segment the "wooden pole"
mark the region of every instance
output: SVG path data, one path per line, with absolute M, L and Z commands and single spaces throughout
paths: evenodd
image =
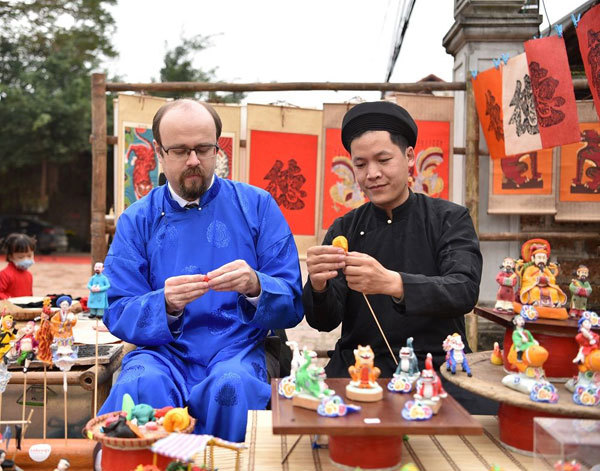
M 106 75 L 99 73 L 94 73 L 91 80 L 92 84 L 92 133 L 91 137 L 92 149 L 92 187 L 91 210 L 91 254 L 92 266 L 95 262 L 104 260 L 106 253 L 105 223 L 106 203 L 107 153 L 106 137 L 107 133 L 106 98 Z
M 466 142 L 465 165 L 465 179 L 466 183 L 465 200 L 465 204 L 468 209 L 472 219 L 475 230 L 479 234 L 478 218 L 479 208 L 479 125 L 476 108 L 470 73 L 469 72 L 466 83 Z M 478 317 L 472 313 L 466 315 L 467 327 L 467 339 L 471 348 L 475 353 L 478 349 Z
M 43 386 L 44 390 L 43 395 L 43 439 L 46 440 L 46 435 L 47 427 L 46 423 L 47 417 L 47 367 L 45 363 L 44 364 L 44 381 Z
M 25 373 L 25 378 L 23 384 L 23 394 L 22 413 L 22 421 L 26 420 L 25 419 L 26 405 L 26 396 L 27 380 L 27 376 Z
M 68 444 L 68 416 L 67 409 L 68 411 L 67 392 L 67 380 L 66 371 L 63 371 L 63 380 L 64 402 L 64 428 L 65 448 Z
M 239 92 L 262 91 L 304 91 L 327 90 L 338 91 L 342 90 L 361 91 L 417 92 L 430 91 L 460 91 L 465 90 L 465 82 L 434 82 L 400 83 L 328 82 L 282 82 L 260 83 L 239 83 L 179 82 L 164 82 L 160 83 L 106 83 L 106 90 L 111 92 L 126 91 L 144 91 L 148 92 L 159 91 L 216 91 Z
M 95 345 L 95 363 L 94 386 L 94 417 L 96 417 L 98 408 L 97 409 L 98 399 L 98 336 L 99 322 L 96 316 L 96 322 Z

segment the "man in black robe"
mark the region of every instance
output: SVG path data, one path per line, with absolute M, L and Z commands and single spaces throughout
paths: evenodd
M 448 201 L 414 193 L 408 187 L 409 168 L 414 165 L 417 130 L 416 123 L 404 108 L 389 102 L 360 103 L 345 114 L 342 127 L 342 143 L 351 155 L 356 178 L 362 190 L 370 201 L 334 221 L 320 246 L 310 247 L 307 252 L 308 279 L 303 291 L 305 314 L 309 325 L 321 331 L 331 331 L 342 322 L 342 331 L 326 369 L 327 377 L 348 377 L 348 367 L 355 362 L 353 351 L 359 344 L 371 346 L 375 354 L 375 364 L 381 369 L 382 377 L 391 377 L 397 367 L 362 295 L 366 294 L 396 357 L 409 336 L 414 338 L 413 346 L 422 368 L 427 352 L 432 354 L 437 369 L 446 358 L 441 344 L 447 336 L 457 332 L 463 337 L 467 350 L 464 315 L 472 310 L 478 299 L 482 265 L 478 239 L 470 216 L 466 208 Z M 461 400 L 467 392 L 446 384 L 449 392 L 465 405 L 476 397 Z M 341 234 L 348 239 L 349 252 L 331 245 L 333 239 Z M 468 407 L 477 412 L 494 412 L 488 408 Z

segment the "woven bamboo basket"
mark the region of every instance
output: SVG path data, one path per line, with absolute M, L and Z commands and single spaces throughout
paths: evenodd
M 86 425 L 83 430 L 83 435 L 87 438 L 90 431 L 92 439 L 100 443 L 104 446 L 119 450 L 138 450 L 150 448 L 154 442 L 165 437 L 170 434 L 162 428 L 145 438 L 128 438 L 110 437 L 105 435 L 100 430 L 108 418 L 119 415 L 120 411 L 117 411 L 92 418 Z M 191 417 L 190 425 L 179 432 L 183 433 L 191 433 L 194 429 L 195 423 L 195 419 Z

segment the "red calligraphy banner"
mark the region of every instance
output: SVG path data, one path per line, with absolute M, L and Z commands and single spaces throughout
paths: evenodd
M 581 123 L 580 126 L 582 138 L 581 142 L 561 147 L 560 176 L 560 188 L 559 201 L 566 202 L 600 202 L 600 123 Z
M 596 5 L 585 13 L 576 28 L 580 51 L 589 85 L 594 100 L 596 111 L 600 118 L 600 5 Z
M 503 126 L 502 95 L 502 74 L 501 70 L 494 67 L 478 74 L 472 81 L 478 115 L 490 154 L 493 159 L 497 158 L 501 158 L 505 156 L 505 148 Z
M 527 59 L 532 90 L 537 112 L 537 120 L 543 149 L 580 141 L 579 126 L 576 102 L 564 39 L 558 35 L 526 41 L 524 45 Z
M 249 183 L 264 189 L 270 193 L 278 204 L 294 235 L 313 235 L 315 231 L 315 200 L 318 147 L 318 135 L 250 130 L 250 174 Z
M 334 220 L 366 202 L 366 198 L 359 186 L 355 176 L 350 156 L 343 146 L 341 140 L 341 129 L 333 128 L 327 128 L 325 134 L 325 162 L 324 167 L 325 171 L 323 197 L 322 229 L 328 229 Z
M 446 121 L 427 121 L 415 120 L 418 127 L 418 137 L 415 149 L 415 165 L 409 169 L 409 186 L 413 191 L 445 199 L 449 199 L 449 171 L 450 123 Z

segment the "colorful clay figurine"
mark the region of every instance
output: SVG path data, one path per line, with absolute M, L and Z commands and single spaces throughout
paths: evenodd
M 40 325 L 35 334 L 35 337 L 38 343 L 37 359 L 49 366 L 52 366 L 52 355 L 51 348 L 53 341 L 53 335 L 52 326 L 50 322 L 51 312 L 50 303 L 51 305 L 51 299 L 47 297 L 43 299 L 43 306 L 40 318 Z
M 535 306 L 541 318 L 564 319 L 569 317 L 564 307 L 567 299 L 566 295 L 556 283 L 556 277 L 559 272 L 557 265 L 548 261 L 550 254 L 550 245 L 545 239 L 531 239 L 523 244 L 521 251 L 522 258 L 516 262 L 516 272 L 520 281 L 519 298 L 522 304 L 530 304 Z M 515 311 L 520 312 L 521 306 L 515 304 Z
M 573 460 L 566 462 L 562 460 L 558 460 L 554 465 L 554 470 L 557 471 L 581 471 L 581 464 L 575 460 Z
M 425 362 L 425 369 L 421 371 L 421 375 L 416 385 L 416 392 L 413 397 L 431 408 L 434 414 L 437 414 L 441 406 L 441 399 L 448 396 L 443 387 L 440 379 L 433 367 L 433 362 L 431 354 L 428 352 Z
M 585 311 L 582 313 L 582 317 L 588 319 L 590 322 L 592 327 L 600 327 L 600 317 L 596 312 L 592 311 Z
M 303 353 L 304 363 L 300 366 L 296 372 L 295 383 L 295 389 L 293 397 L 293 405 L 314 410 L 317 410 L 322 399 L 328 397 L 332 396 L 336 393 L 329 388 L 325 382 L 326 376 L 324 368 L 318 366 L 312 363 L 316 356 L 316 352 L 304 348 Z
M 72 299 L 68 296 L 62 296 L 56 301 L 61 310 L 55 314 L 51 319 L 52 330 L 54 337 L 54 351 L 53 360 L 57 367 L 63 371 L 69 371 L 77 359 L 77 354 L 78 348 L 73 346 L 74 341 L 73 332 L 73 327 L 76 325 L 77 319 L 75 315 L 68 310 L 72 303 Z
M 154 409 L 151 405 L 141 403 L 134 406 L 131 411 L 132 419 L 135 419 L 138 425 L 144 425 L 149 422 L 154 420 Z
M 124 415 L 118 415 L 117 420 L 113 421 L 109 425 L 105 425 L 101 430 L 105 435 L 110 437 L 127 438 L 143 438 L 143 437 L 135 425 L 128 421 Z
M 348 404 L 344 403 L 343 399 L 338 395 L 323 398 L 317 409 L 317 413 L 322 416 L 327 417 L 340 417 L 344 416 L 348 413 L 353 412 L 357 412 L 361 410 L 361 407 L 352 404 Z
M 404 406 L 401 413 L 403 418 L 410 421 L 419 421 L 428 420 L 432 418 L 434 413 L 432 408 L 421 401 L 415 400 L 413 401 L 407 401 Z
M 506 257 L 503 261 L 499 272 L 496 277 L 496 281 L 499 285 L 496 300 L 497 298 L 494 309 L 500 312 L 506 312 L 510 313 L 514 312 L 513 303 L 515 300 L 515 290 L 518 280 L 517 275 L 514 270 L 515 268 L 515 263 L 514 259 L 510 257 Z
M 495 365 L 501 365 L 503 364 L 502 353 L 499 346 L 498 342 L 494 342 L 494 346 L 490 359 L 491 363 Z
M 170 410 L 166 413 L 164 417 L 163 424 L 164 429 L 168 432 L 180 432 L 186 429 L 190 425 L 191 419 L 187 407 L 183 408 L 174 408 Z
M 65 471 L 69 469 L 70 467 L 70 463 L 67 459 L 61 458 L 58 463 L 57 466 L 54 471 Z
M 418 360 L 413 348 L 413 337 L 409 337 L 406 342 L 406 346 L 402 347 L 399 352 L 399 360 L 397 368 L 391 380 L 387 386 L 388 390 L 392 392 L 409 393 L 413 388 L 414 384 L 420 375 Z
M 36 340 L 34 335 L 35 331 L 35 322 L 30 321 L 21 329 L 19 338 L 16 343 L 17 357 L 16 363 L 23 366 L 23 372 L 26 373 L 31 362 L 35 359 L 38 348 L 38 341 Z
M 290 375 L 283 377 L 280 381 L 278 387 L 278 394 L 288 399 L 292 399 L 296 392 L 296 374 L 299 368 L 304 364 L 305 360 L 303 355 L 299 349 L 296 341 L 287 341 L 286 343 L 292 350 L 292 358 L 291 362 Z M 307 350 L 304 346 L 303 353 Z
M 577 279 L 572 279 L 569 287 L 572 297 L 571 296 L 569 315 L 572 317 L 582 317 L 583 312 L 587 310 L 587 301 L 592 292 L 591 286 L 588 280 L 589 274 L 589 270 L 587 266 L 580 264 L 576 271 Z
M 346 395 L 349 399 L 364 402 L 374 402 L 382 399 L 383 395 L 383 390 L 376 381 L 380 374 L 380 369 L 374 366 L 374 353 L 370 346 L 364 346 L 359 345 L 354 351 L 355 361 L 355 365 L 350 366 L 348 369 L 351 379 L 350 383 L 346 386 Z
M 0 357 L 3 358 L 5 364 L 8 364 L 11 349 L 13 349 L 17 331 L 14 325 L 14 319 L 12 315 L 8 314 L 4 314 L 1 321 L 0 336 Z
M 579 345 L 578 355 L 572 361 L 578 365 L 578 376 L 567 381 L 565 386 L 569 391 L 573 392 L 573 401 L 577 404 L 581 405 L 594 406 L 600 404 L 600 336 L 592 330 L 590 320 L 582 316 L 579 321 L 579 332 L 576 336 L 576 340 Z
M 514 330 L 512 335 L 513 343 L 507 356 L 507 361 L 518 370 L 518 373 L 506 375 L 501 382 L 506 386 L 517 391 L 529 394 L 531 399 L 537 402 L 556 402 L 558 398 L 555 387 L 546 379 L 543 365 L 548 357 L 548 351 L 536 341 L 528 330 L 524 329 L 525 320 L 521 315 L 517 315 L 513 318 Z
M 90 294 L 88 298 L 87 305 L 90 311 L 89 318 L 102 318 L 104 314 L 104 310 L 108 308 L 108 303 L 107 290 L 111 287 L 108 278 L 103 274 L 104 266 L 100 261 L 94 264 L 94 274 L 90 279 L 87 285 L 88 290 L 90 290 Z
M 461 365 L 463 371 L 471 378 L 472 374 L 464 351 L 465 346 L 459 333 L 455 333 L 447 336 L 443 343 L 443 348 L 446 353 L 446 364 L 447 370 L 456 375 L 456 369 L 457 365 Z

